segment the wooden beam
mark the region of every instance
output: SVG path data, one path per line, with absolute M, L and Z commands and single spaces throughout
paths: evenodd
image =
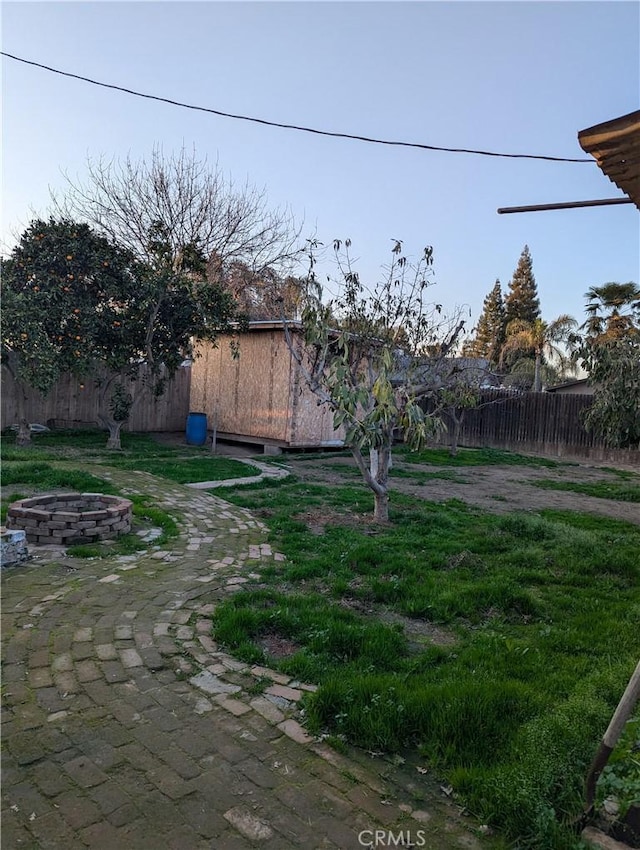
M 604 199 L 546 204 L 514 207 L 498 208 L 497 213 L 502 214 L 565 209 L 600 206 L 626 204 L 631 204 L 634 202 L 629 198 L 614 198 L 612 199 Z

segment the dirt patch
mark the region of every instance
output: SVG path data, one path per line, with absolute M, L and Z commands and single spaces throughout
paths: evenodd
M 527 511 L 534 512 L 544 509 L 568 510 L 614 518 L 640 525 L 640 504 L 593 497 L 568 491 L 546 490 L 535 486 L 535 482 L 544 479 L 585 483 L 599 482 L 620 483 L 620 478 L 610 471 L 589 466 L 576 464 L 551 468 L 541 468 L 525 466 L 472 466 L 455 468 L 465 479 L 465 483 L 442 478 L 435 479 L 419 484 L 405 478 L 394 478 L 391 472 L 391 493 L 397 491 L 430 501 L 440 502 L 457 499 L 492 513 L 506 513 L 514 511 Z M 303 481 L 316 481 L 328 484 L 353 484 L 352 468 L 356 465 L 350 458 L 333 458 L 330 469 L 315 461 L 290 461 L 288 465 L 292 472 Z M 395 462 L 396 470 L 417 470 L 428 472 L 452 468 Z M 343 476 L 338 469 L 342 464 L 348 471 Z
M 568 491 L 546 490 L 535 486 L 535 482 L 545 479 L 560 481 L 587 483 L 603 481 L 619 483 L 620 479 L 613 474 L 602 470 L 571 466 L 554 469 L 505 466 L 489 466 L 479 468 L 467 467 L 465 473 L 468 483 L 462 484 L 446 480 L 435 480 L 416 487 L 407 483 L 397 489 L 434 501 L 445 501 L 449 499 L 459 499 L 489 512 L 504 513 L 516 510 L 536 512 L 545 509 L 569 510 L 605 516 L 640 524 L 640 504 L 598 498 Z
M 271 658 L 275 660 L 281 660 L 295 655 L 302 647 L 295 642 L 279 635 L 270 633 L 262 636 L 256 640 L 257 645 Z
M 324 508 L 320 508 L 316 510 L 310 510 L 296 515 L 296 519 L 303 521 L 311 532 L 318 536 L 323 535 L 328 527 L 357 528 L 361 533 L 372 535 L 380 533 L 380 526 L 372 523 L 370 514 L 361 515 L 350 512 L 343 513 Z
M 368 617 L 375 617 L 376 621 L 380 621 L 388 625 L 400 626 L 409 640 L 410 648 L 416 651 L 422 651 L 426 645 L 451 646 L 457 643 L 457 638 L 452 631 L 442 628 L 426 620 L 419 618 L 410 618 L 399 614 L 386 608 L 349 595 L 343 595 L 338 604 L 342 607 Z M 349 588 L 352 590 L 364 584 L 364 580 L 359 577 L 349 582 Z
M 453 632 L 435 625 L 425 620 L 418 618 L 409 618 L 388 610 L 378 612 L 379 619 L 386 624 L 395 625 L 400 625 L 411 642 L 419 644 L 422 650 L 425 644 L 432 644 L 440 646 L 451 646 L 458 642 Z

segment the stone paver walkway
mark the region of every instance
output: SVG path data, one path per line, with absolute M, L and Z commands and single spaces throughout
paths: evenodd
M 289 470 L 279 465 L 272 465 L 260 462 L 252 458 L 251 460 L 239 457 L 234 457 L 236 461 L 242 463 L 258 468 L 260 474 L 234 479 L 225 479 L 216 481 L 202 482 L 198 482 L 186 485 L 187 486 L 194 489 L 207 490 L 241 485 L 258 483 L 264 480 L 278 480 L 287 477 L 291 474 Z
M 113 471 L 113 482 L 129 493 L 149 493 L 181 522 L 181 537 L 169 547 L 105 560 L 70 559 L 59 549 L 33 549 L 34 560 L 3 571 L 3 847 L 66 850 L 239 850 L 261 846 L 269 850 L 349 850 L 372 845 L 382 847 L 402 833 L 404 842 L 439 850 L 485 846 L 443 793 L 426 804 L 421 775 L 400 786 L 390 779 L 388 762 L 344 756 L 304 732 L 297 705 L 305 689 L 314 687 L 261 668 L 247 668 L 222 651 L 211 638 L 210 616 L 218 602 L 259 576 L 263 566 L 283 558 L 266 543 L 265 528 L 249 513 L 210 494 L 161 481 L 145 473 Z

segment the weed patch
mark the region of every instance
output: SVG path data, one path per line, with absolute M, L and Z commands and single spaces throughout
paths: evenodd
M 26 494 L 15 491 L 4 497 L 2 499 L 0 503 L 0 522 L 4 523 L 6 519 L 9 507 L 15 501 L 27 498 Z
M 390 478 L 412 479 L 418 484 L 422 485 L 434 480 L 447 480 L 463 484 L 468 483 L 467 480 L 458 473 L 452 470 L 440 470 L 432 472 L 426 472 L 419 469 L 408 466 L 401 467 L 396 465 L 390 472 Z
M 410 745 L 416 746 L 427 760 L 441 769 L 454 766 L 492 764 L 507 752 L 520 725 L 535 713 L 537 699 L 531 688 L 517 683 L 493 682 L 488 679 L 458 683 L 452 681 L 434 682 L 427 677 L 414 675 L 411 679 L 396 675 L 365 675 L 352 682 L 345 681 L 344 677 L 333 676 L 310 700 L 307 710 L 311 727 L 316 733 L 328 724 L 352 742 L 367 749 L 398 750 Z
M 599 779 L 597 789 L 597 801 L 601 807 L 606 798 L 613 798 L 619 807 L 618 816 L 624 818 L 632 804 L 638 805 L 640 801 L 640 711 L 636 711 L 635 715 L 628 721 L 621 737 Z

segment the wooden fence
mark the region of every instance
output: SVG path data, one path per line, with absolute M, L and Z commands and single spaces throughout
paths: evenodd
M 499 391 L 483 391 L 479 408 L 467 411 L 460 434 L 459 445 L 469 447 L 486 447 L 572 458 L 626 464 L 640 468 L 640 450 L 608 449 L 602 441 L 585 431 L 580 414 L 593 403 L 593 396 L 552 393 L 507 393 Z M 99 397 L 92 380 L 81 381 L 65 374 L 45 399 L 33 390 L 28 393 L 27 416 L 30 422 L 50 423 L 57 427 L 77 427 L 93 425 L 97 420 Z M 190 408 L 191 384 L 191 367 L 181 367 L 161 397 L 136 406 L 127 427 L 131 431 L 183 431 Z M 1 428 L 7 427 L 18 421 L 13 382 L 7 370 L 2 367 Z M 447 444 L 449 437 L 445 432 L 440 441 Z
M 502 391 L 490 390 L 482 393 L 479 408 L 467 411 L 461 429 L 459 442 L 460 446 L 498 448 L 522 452 L 540 453 L 560 457 L 571 457 L 603 461 L 620 462 L 640 466 L 640 453 L 636 450 L 607 448 L 601 440 L 586 431 L 582 424 L 581 415 L 593 402 L 593 396 L 589 395 L 550 393 L 506 393 Z M 444 443 L 448 442 L 449 436 L 445 433 L 440 440 Z
M 27 418 L 31 423 L 49 424 L 61 428 L 88 427 L 96 424 L 99 410 L 99 394 L 92 379 L 80 380 L 69 374 L 64 374 L 45 398 L 33 390 L 28 390 L 26 413 Z M 191 374 L 191 366 L 184 366 L 179 369 L 173 379 L 168 383 L 164 394 L 157 399 L 146 400 L 134 408 L 126 430 L 142 432 L 155 431 L 184 431 L 189 409 Z M 2 367 L 1 427 L 6 428 L 17 422 L 18 415 L 13 381 L 7 369 Z

